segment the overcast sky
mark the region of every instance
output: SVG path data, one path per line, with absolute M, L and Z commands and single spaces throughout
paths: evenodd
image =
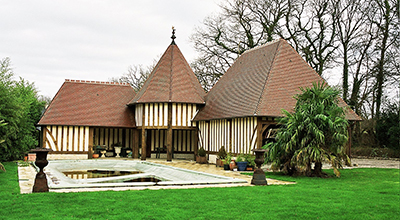
M 148 65 L 166 50 L 171 41 L 171 27 L 176 26 L 176 42 L 189 63 L 197 56 L 189 39 L 196 26 L 200 26 L 205 17 L 218 12 L 220 0 L 171 0 L 166 1 L 160 0 L 67 0 L 0 0 L 0 60 L 8 56 L 11 60 L 14 72 L 17 77 L 21 77 L 35 84 L 41 94 L 52 98 L 66 79 L 73 79 L 105 81 L 113 77 L 118 77 L 126 73 L 129 66 L 136 64 Z

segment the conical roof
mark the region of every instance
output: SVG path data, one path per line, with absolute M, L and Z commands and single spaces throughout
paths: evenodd
M 285 40 L 281 39 L 247 51 L 241 55 L 208 93 L 206 97 L 206 104 L 199 112 L 194 119 L 195 121 L 217 119 L 253 116 L 261 116 L 278 117 L 283 116 L 282 109 L 293 111 L 297 101 L 292 97 L 300 92 L 299 87 L 311 87 L 313 82 L 325 82 L 302 58 Z M 354 113 L 349 107 L 345 118 L 352 120 L 360 120 L 359 116 Z M 340 106 L 347 106 L 342 99 L 340 101 Z
M 195 75 L 177 45 L 173 40 L 158 62 L 153 71 L 149 76 L 141 89 L 129 104 L 144 103 L 155 103 L 166 102 L 181 103 L 204 104 L 204 99 L 205 93 Z

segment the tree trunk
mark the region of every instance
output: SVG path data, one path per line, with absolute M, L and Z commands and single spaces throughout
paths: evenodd
M 384 8 L 380 9 L 383 10 L 383 17 L 384 23 L 383 27 L 381 27 L 382 40 L 380 48 L 380 57 L 378 62 L 376 80 L 376 113 L 375 115 L 378 119 L 380 116 L 380 110 L 382 99 L 383 94 L 384 74 L 384 68 L 387 43 L 389 35 L 390 16 L 390 12 L 391 8 L 389 3 L 388 0 L 384 0 Z
M 322 162 L 315 162 L 314 173 L 318 175 L 318 174 L 322 174 Z

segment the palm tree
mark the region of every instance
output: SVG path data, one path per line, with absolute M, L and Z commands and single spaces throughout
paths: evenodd
M 336 175 L 340 176 L 339 168 L 342 168 L 342 159 L 348 160 L 347 156 L 344 152 L 344 145 L 346 144 L 348 135 L 347 129 L 348 123 L 344 116 L 344 109 L 337 105 L 338 101 L 339 91 L 333 89 L 322 83 L 315 84 L 310 88 L 300 88 L 302 93 L 294 97 L 297 101 L 294 114 L 284 110 L 285 117 L 279 118 L 279 123 L 283 125 L 277 135 L 277 143 L 266 146 L 269 150 L 267 154 L 267 158 L 272 161 L 285 172 L 290 175 L 302 170 L 305 175 L 310 176 L 321 176 L 325 174 L 322 171 L 322 162 L 326 161 L 331 163 Z M 314 163 L 314 169 L 311 168 Z

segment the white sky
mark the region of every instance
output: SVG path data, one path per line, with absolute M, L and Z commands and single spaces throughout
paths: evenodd
M 125 73 L 130 65 L 139 64 L 148 65 L 166 50 L 171 41 L 171 27 L 175 25 L 177 38 L 175 41 L 188 61 L 192 61 L 197 55 L 189 38 L 196 26 L 200 26 L 204 18 L 218 11 L 221 0 L 192 0 L 188 1 L 180 0 L 84 0 L 0 0 L 0 59 L 10 56 L 15 75 L 35 84 L 41 94 L 53 98 L 65 79 L 73 79 L 106 81 L 112 77 L 120 77 Z

